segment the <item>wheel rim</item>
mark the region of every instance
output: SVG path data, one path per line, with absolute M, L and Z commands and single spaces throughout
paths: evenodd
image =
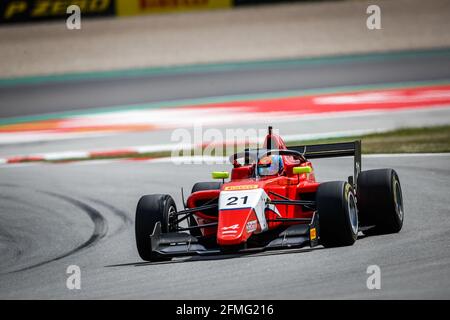
M 349 218 L 352 230 L 354 234 L 357 234 L 358 232 L 358 215 L 356 207 L 355 199 L 353 193 L 349 192 L 348 200 L 347 202 L 348 206 L 348 210 Z
M 403 205 L 402 194 L 400 184 L 398 180 L 396 179 L 395 178 L 394 185 L 394 199 L 395 209 L 400 221 L 403 221 L 404 212 Z
M 174 231 L 176 228 L 176 214 L 175 216 L 176 210 L 174 206 L 170 206 L 168 210 L 168 231 Z

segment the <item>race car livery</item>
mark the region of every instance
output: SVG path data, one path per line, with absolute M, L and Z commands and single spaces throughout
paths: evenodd
M 137 249 L 142 259 L 148 261 L 166 260 L 177 256 L 248 252 L 273 249 L 312 247 L 319 245 L 326 247 L 348 246 L 353 244 L 361 233 L 368 235 L 399 232 L 403 226 L 404 213 L 402 193 L 399 177 L 394 169 L 380 169 L 361 171 L 361 141 L 287 147 L 281 137 L 273 133 L 270 126 L 263 147 L 255 149 L 246 149 L 231 156 L 230 161 L 232 165 L 231 174 L 227 172 L 213 172 L 212 177 L 223 181 L 197 182 L 185 202 L 183 197 L 184 210 L 178 210 L 171 195 L 161 194 L 145 195 L 139 200 L 136 211 L 135 230 Z M 353 175 L 342 181 L 317 182 L 311 159 L 353 156 Z

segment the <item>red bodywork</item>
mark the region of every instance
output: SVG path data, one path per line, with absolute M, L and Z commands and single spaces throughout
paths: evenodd
M 198 191 L 191 194 L 187 201 L 187 207 L 192 208 L 198 207 L 213 199 L 218 198 L 221 192 L 228 190 L 242 191 L 244 196 L 246 191 L 259 188 L 263 189 L 271 200 L 283 200 L 269 192 L 273 192 L 291 200 L 313 200 L 319 184 L 315 179 L 314 170 L 307 174 L 293 174 L 293 168 L 300 166 L 309 166 L 313 168 L 310 161 L 295 160 L 293 156 L 282 156 L 284 168 L 278 175 L 266 177 L 254 177 L 255 164 L 241 165 L 234 162 L 230 181 L 223 184 L 220 190 L 214 190 Z M 261 227 L 253 208 L 242 208 L 233 210 L 210 209 L 196 212 L 194 216 L 199 225 L 218 222 L 218 225 L 201 229 L 204 237 L 216 237 L 217 243 L 222 246 L 229 245 L 236 245 L 244 243 L 254 234 L 261 232 Z M 265 219 L 270 220 L 278 218 L 305 218 L 312 219 L 313 211 L 301 206 L 276 204 L 279 215 L 270 210 L 264 210 Z M 283 140 L 276 134 L 267 135 L 263 147 L 267 149 L 287 149 Z M 267 231 L 300 223 L 296 222 L 267 222 Z M 255 227 L 255 220 L 258 222 Z

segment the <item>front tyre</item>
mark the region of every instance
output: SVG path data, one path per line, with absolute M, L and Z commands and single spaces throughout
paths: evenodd
M 380 234 L 397 233 L 402 229 L 404 217 L 404 212 L 402 192 L 400 181 L 396 171 L 392 169 L 375 169 L 361 172 L 358 178 L 357 185 L 358 185 L 357 192 L 358 206 L 361 220 L 363 224 L 369 226 L 373 225 L 375 227 L 364 232 L 368 234 Z
M 153 232 L 157 222 L 161 222 L 161 232 L 167 232 L 174 231 L 176 217 L 175 213 L 177 212 L 175 203 L 173 199 L 170 195 L 156 194 L 151 195 L 146 195 L 141 197 L 137 205 L 135 220 L 135 233 L 137 249 L 140 256 L 143 260 L 150 261 L 156 261 L 167 260 L 152 252 L 150 236 Z
M 353 245 L 357 238 L 358 230 L 358 214 L 353 189 L 349 183 L 342 181 L 332 181 L 323 183 L 319 185 L 316 196 L 317 211 L 319 215 L 319 232 L 321 244 L 325 247 L 336 247 Z
M 218 182 L 212 181 L 214 182 L 199 182 L 195 183 L 192 189 L 191 193 L 198 192 L 196 191 L 215 190 L 220 190 L 220 187 L 221 189 L 223 183 L 222 182 Z M 202 236 L 202 232 L 198 229 L 191 229 L 190 232 L 191 235 L 196 237 L 200 237 Z M 193 215 L 192 214 L 189 218 L 189 227 L 198 226 L 197 222 Z

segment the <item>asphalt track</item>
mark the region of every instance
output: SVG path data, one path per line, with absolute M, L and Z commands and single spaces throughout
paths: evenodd
M 256 93 L 375 84 L 384 84 L 411 81 L 424 81 L 450 79 L 450 49 L 426 51 L 386 53 L 387 54 L 359 55 L 337 58 L 319 58 L 307 60 L 294 60 L 239 64 L 225 64 L 220 66 L 192 68 L 178 72 L 149 73 L 131 77 L 115 76 L 84 79 L 58 82 L 42 82 L 0 86 L 0 118 L 96 108 L 163 101 Z
M 55 165 L 11 166 L 0 170 L 0 299 L 23 298 L 43 299 L 118 298 L 191 299 L 195 298 L 228 299 L 238 298 L 289 299 L 318 298 L 383 298 L 415 299 L 422 298 L 450 298 L 450 200 L 448 196 L 450 169 L 448 155 L 364 158 L 363 168 L 393 167 L 398 171 L 403 187 L 406 215 L 404 228 L 399 234 L 361 238 L 353 247 L 272 252 L 247 256 L 222 256 L 156 264 L 141 262 L 135 248 L 133 224 L 135 207 L 140 195 L 150 193 L 172 193 L 180 206 L 180 186 L 188 191 L 195 181 L 208 180 L 210 171 L 226 168 L 222 166 L 155 164 L 135 162 L 113 163 L 86 163 Z M 447 52 L 396 58 L 370 59 L 277 67 L 206 72 L 197 74 L 153 75 L 137 78 L 109 79 L 1 87 L 0 92 L 0 117 L 21 116 L 58 111 L 172 99 L 284 90 L 411 81 L 450 79 L 450 57 Z M 363 118 L 361 125 L 397 124 L 400 118 L 418 124 L 448 122 L 448 108 L 432 114 L 403 113 L 399 119 L 389 115 Z M 351 161 L 347 159 L 315 160 L 319 180 L 344 179 L 351 173 Z M 373 263 L 381 267 L 382 290 L 368 290 L 366 286 L 366 268 Z M 73 263 L 81 267 L 81 290 L 67 290 L 66 285 L 66 268 Z M 3 148 L 4 153 L 43 147 L 26 145 Z M 347 126 L 357 126 L 358 121 L 353 118 L 339 121 Z M 69 141 L 64 147 L 76 145 L 80 141 Z M 298 124 L 292 123 L 286 129 L 295 130 Z M 330 128 L 338 121 L 327 119 Z M 130 135 L 124 140 L 131 141 L 137 136 Z M 147 136 L 147 142 L 158 140 L 151 136 Z
M 121 110 L 136 103 L 152 103 L 218 97 L 285 91 L 349 90 L 373 86 L 396 87 L 404 83 L 424 83 L 450 81 L 450 49 L 444 49 L 324 58 L 250 63 L 240 63 L 161 70 L 146 70 L 139 72 L 128 72 L 121 76 L 117 72 L 92 75 L 25 79 L 20 81 L 0 82 L 0 121 L 17 117 L 26 118 L 56 112 L 90 112 L 96 109 L 116 107 Z M 265 128 L 269 124 L 281 129 L 283 135 L 369 129 L 394 129 L 399 127 L 441 125 L 450 124 L 450 108 L 437 108 L 414 111 L 391 111 L 388 115 L 384 113 L 342 114 L 338 117 L 322 115 L 312 120 L 307 117 L 286 119 L 281 123 L 275 123 L 269 118 L 251 124 L 251 128 Z M 15 144 L 0 145 L 0 157 L 72 150 L 93 150 L 104 148 L 122 148 L 130 146 L 171 143 L 171 129 L 145 132 L 134 132 L 84 138 Z M 229 124 L 225 128 L 243 128 L 242 124 L 237 125 Z
M 134 162 L 122 163 L 47 165 L 12 167 L 0 171 L 0 179 L 2 223 L 1 274 L 0 298 L 58 298 L 120 298 L 189 299 L 200 298 L 223 299 L 282 299 L 327 298 L 331 299 L 354 298 L 410 299 L 423 298 L 450 298 L 450 219 L 450 200 L 446 192 L 450 176 L 449 155 L 431 156 L 363 158 L 363 168 L 393 167 L 398 171 L 403 187 L 406 216 L 403 230 L 398 234 L 361 238 L 351 247 L 328 249 L 274 251 L 246 256 L 240 255 L 195 258 L 167 263 L 147 263 L 140 261 L 135 248 L 132 221 L 137 200 L 144 193 L 171 193 L 180 206 L 180 186 L 188 190 L 196 180 L 208 180 L 210 171 L 222 169 L 222 165 L 209 166 L 195 165 L 154 164 Z M 351 159 L 315 160 L 319 180 L 344 179 L 351 171 Z M 66 290 L 66 268 L 73 263 L 81 267 L 81 290 Z M 366 286 L 367 267 L 374 264 L 380 266 L 382 279 L 381 290 L 368 290 Z

